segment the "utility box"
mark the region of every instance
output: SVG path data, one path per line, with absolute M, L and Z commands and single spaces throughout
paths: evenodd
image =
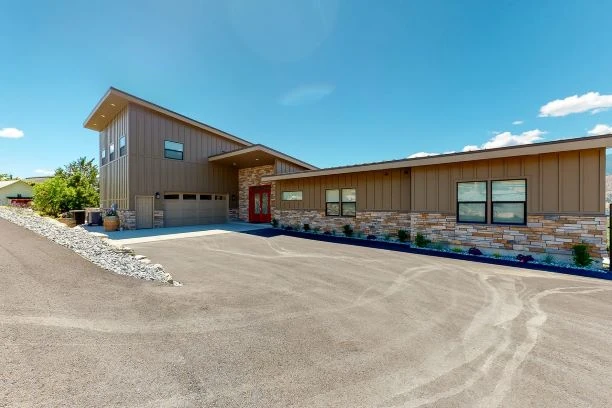
M 98 226 L 102 225 L 103 221 L 101 215 L 101 210 L 98 208 L 86 208 L 84 212 L 85 214 L 85 223 L 90 226 L 93 225 L 98 225 Z

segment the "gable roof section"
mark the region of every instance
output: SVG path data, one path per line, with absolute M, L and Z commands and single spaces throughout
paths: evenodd
M 262 176 L 262 181 L 273 181 L 349 173 L 421 166 L 500 158 L 521 156 L 568 151 L 612 147 L 612 134 L 598 136 L 584 137 L 554 141 L 515 146 L 439 155 L 408 159 L 403 159 L 330 168 L 267 176 Z
M 243 139 L 175 112 L 110 86 L 109 89 L 98 103 L 84 122 L 83 126 L 88 129 L 98 131 L 102 131 L 122 109 L 130 103 L 142 106 L 190 125 L 243 145 L 248 146 L 253 144 Z
M 29 187 L 31 187 L 28 183 L 20 179 L 16 179 L 14 180 L 0 181 L 0 189 L 2 189 L 9 186 L 19 182 L 24 184 Z
M 280 159 L 293 164 L 306 170 L 315 170 L 319 168 L 295 158 L 268 147 L 260 144 L 256 144 L 240 149 L 215 155 L 208 158 L 209 162 L 235 166 L 239 168 L 252 167 L 269 164 L 274 164 L 275 159 Z

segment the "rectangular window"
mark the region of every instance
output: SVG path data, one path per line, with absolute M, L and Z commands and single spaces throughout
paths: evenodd
M 109 161 L 113 161 L 115 158 L 115 147 L 114 143 L 111 143 L 109 147 Z
M 212 200 L 212 195 L 208 194 L 202 194 L 204 195 L 200 195 L 200 200 Z
M 285 201 L 301 201 L 302 199 L 302 191 L 283 191 L 282 194 L 282 200 Z
M 166 140 L 164 143 L 164 157 L 170 159 L 183 160 L 183 154 L 184 148 L 182 143 L 175 142 Z
M 338 189 L 333 190 L 326 190 L 325 194 L 326 200 L 326 216 L 340 216 L 340 193 Z
M 225 198 L 226 197 L 222 195 L 218 195 L 214 198 L 217 200 L 224 200 Z
M 106 162 L 106 150 L 104 147 L 101 152 L 101 165 L 104 165 Z
M 121 158 L 123 156 L 127 154 L 126 138 L 127 137 L 123 136 L 119 139 L 119 154 Z
M 183 200 L 195 200 L 197 199 L 197 195 L 195 194 L 183 194 Z
M 487 205 L 487 181 L 481 182 L 461 182 L 457 183 L 457 222 L 472 223 L 487 223 L 486 211 Z
M 179 194 L 165 194 L 164 197 L 164 199 L 174 200 L 178 200 L 179 198 Z
M 352 217 L 356 217 L 356 189 L 342 189 L 341 200 L 341 212 L 342 216 Z
M 497 224 L 517 224 L 522 225 L 526 224 L 526 180 L 513 180 L 491 181 L 492 199 L 492 206 L 491 210 L 492 214 L 492 223 Z

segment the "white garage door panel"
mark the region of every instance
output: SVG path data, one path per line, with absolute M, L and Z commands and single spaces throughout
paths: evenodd
M 227 200 L 227 196 L 222 200 L 216 200 L 214 193 L 211 200 L 201 200 L 198 195 L 198 200 L 185 200 L 181 199 L 175 200 L 166 199 L 164 204 L 165 208 L 164 217 L 166 226 L 177 226 L 207 224 L 222 223 L 227 222 L 228 215 Z

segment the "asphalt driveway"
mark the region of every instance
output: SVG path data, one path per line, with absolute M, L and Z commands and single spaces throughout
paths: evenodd
M 612 376 L 612 283 L 605 281 L 305 240 L 282 236 L 270 238 L 234 233 L 129 245 L 164 266 L 184 287 L 175 287 L 113 275 L 86 262 L 68 250 L 4 221 L 0 221 L 0 367 L 0 406 L 122 406 L 395 407 L 606 407 L 612 405 L 609 380 Z

